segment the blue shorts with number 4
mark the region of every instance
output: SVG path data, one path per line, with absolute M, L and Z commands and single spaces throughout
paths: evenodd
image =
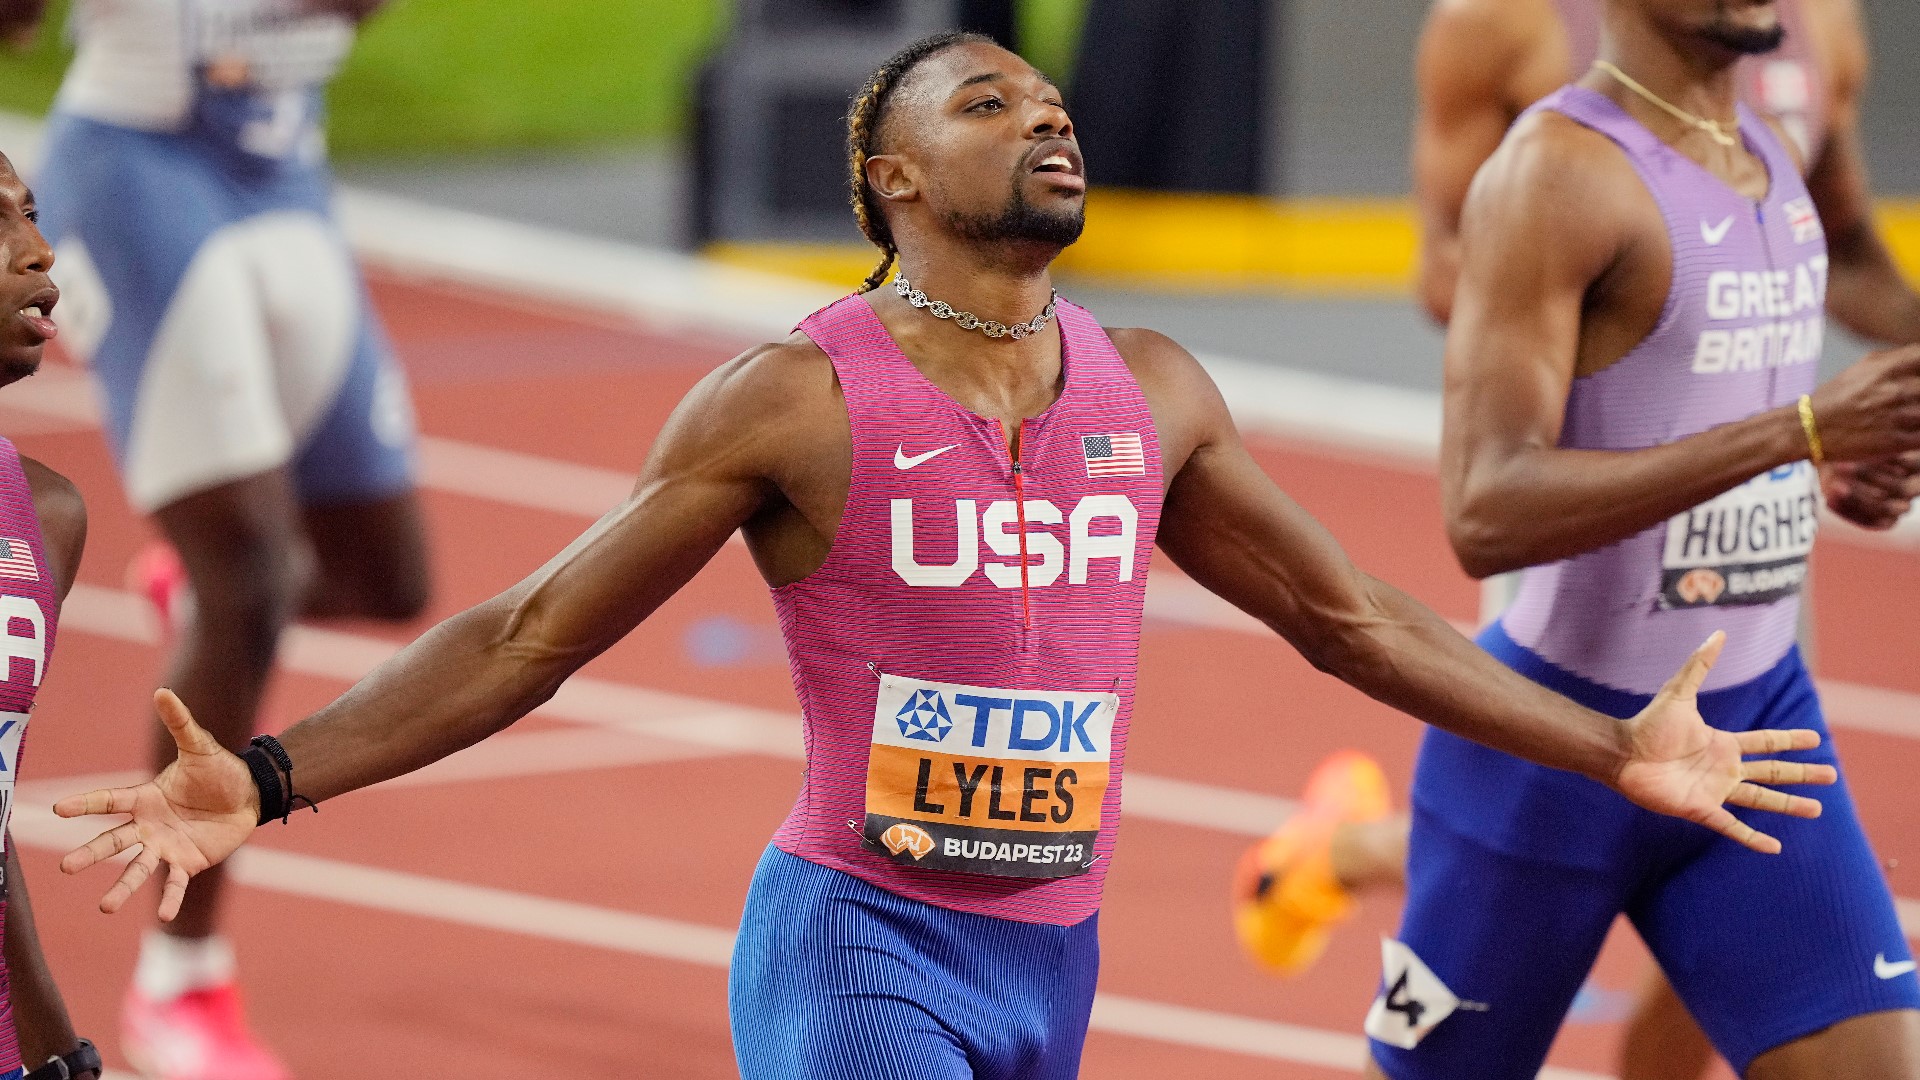
M 1430 730 L 1421 751 L 1414 786 L 1407 903 L 1398 942 L 1387 942 L 1381 993 L 1366 1021 L 1375 1060 L 1392 1080 L 1533 1080 L 1617 915 L 1627 914 L 1716 1049 L 1740 1072 L 1767 1051 L 1861 1014 L 1920 1006 L 1920 984 L 1890 893 L 1844 785 L 1785 789 L 1820 800 L 1824 815 L 1812 820 L 1735 809 L 1737 816 L 1783 841 L 1782 855 L 1759 855 L 1699 826 L 1646 812 L 1589 779 L 1534 765 L 1444 733 Z M 1795 650 L 1757 679 L 1698 697 L 1704 719 L 1721 729 L 1809 728 L 1822 732 L 1822 747 L 1782 758 L 1838 764 L 1811 680 Z M 1481 635 L 1480 645 L 1516 671 L 1595 710 L 1625 719 L 1651 700 L 1590 683 L 1517 646 L 1496 623 Z

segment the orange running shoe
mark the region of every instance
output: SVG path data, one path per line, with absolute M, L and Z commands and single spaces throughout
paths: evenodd
M 1243 855 L 1236 872 L 1232 893 L 1236 933 L 1243 947 L 1256 962 L 1282 976 L 1300 975 L 1315 963 L 1328 945 L 1333 927 L 1351 913 L 1354 900 L 1333 874 L 1330 845 L 1336 829 L 1344 823 L 1379 821 L 1391 813 L 1391 797 L 1385 776 L 1374 758 L 1356 750 L 1343 750 L 1330 755 L 1311 773 L 1299 811 Z

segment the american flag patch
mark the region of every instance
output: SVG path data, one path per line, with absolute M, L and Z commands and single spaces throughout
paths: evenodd
M 1783 208 L 1795 242 L 1801 244 L 1809 243 L 1822 237 L 1822 229 L 1816 212 L 1809 198 L 1799 198 L 1786 203 Z
M 1119 476 L 1144 476 L 1144 454 L 1141 437 L 1138 433 L 1119 433 L 1115 434 L 1081 436 L 1088 477 Z
M 39 580 L 39 573 L 30 546 L 27 541 L 19 539 L 0 538 L 0 577 Z

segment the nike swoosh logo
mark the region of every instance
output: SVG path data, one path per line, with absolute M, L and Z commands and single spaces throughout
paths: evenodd
M 1704 220 L 1700 224 L 1700 231 L 1702 239 L 1708 246 L 1716 246 L 1721 243 L 1727 234 L 1734 220 L 1734 216 L 1730 215 L 1716 226 L 1710 226 Z
M 1874 971 L 1877 977 L 1882 980 L 1890 980 L 1916 970 L 1916 962 L 1910 959 L 1903 962 L 1889 963 L 1883 953 L 1875 956 Z
M 894 462 L 896 469 L 903 471 L 912 469 L 921 464 L 950 450 L 957 448 L 957 444 L 946 446 L 915 456 L 907 456 L 904 452 L 904 445 L 897 446 Z

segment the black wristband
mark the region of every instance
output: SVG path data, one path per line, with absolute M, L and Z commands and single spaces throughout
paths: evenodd
M 251 739 L 245 754 L 256 785 L 261 791 L 261 816 L 258 824 L 277 818 L 285 824 L 293 811 L 303 804 L 317 812 L 319 807 L 312 800 L 296 792 L 293 779 L 293 764 L 290 756 L 277 739 L 270 735 L 258 735 Z M 272 775 L 274 792 L 270 809 L 268 786 L 264 783 L 256 759 L 263 759 L 270 762 L 267 772 Z M 284 773 L 284 784 L 280 781 Z
M 24 1075 L 23 1080 L 77 1080 L 90 1074 L 95 1078 L 99 1077 L 104 1069 L 102 1058 L 95 1046 L 89 1040 L 82 1038 L 75 1049 L 65 1055 L 53 1057 L 40 1067 Z
M 278 819 L 283 820 L 289 815 L 289 809 L 286 785 L 282 781 L 280 771 L 266 751 L 258 746 L 250 745 L 240 755 L 247 765 L 253 781 L 259 793 L 259 814 L 257 825 L 263 825 L 269 821 Z

